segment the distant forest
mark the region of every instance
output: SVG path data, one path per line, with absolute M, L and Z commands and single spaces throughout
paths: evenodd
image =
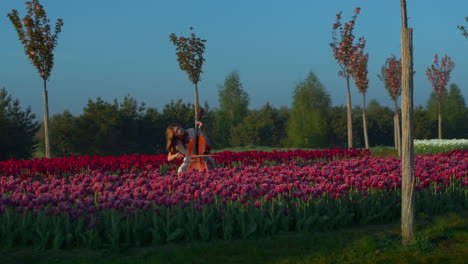
M 314 73 L 310 73 L 303 82 L 298 83 L 294 89 L 292 106 L 277 109 L 268 103 L 258 109 L 249 109 L 249 95 L 244 91 L 238 74 L 234 72 L 228 75 L 218 91 L 219 107 L 213 108 L 206 103 L 200 106 L 206 111 L 202 120 L 204 133 L 211 139 L 214 150 L 243 146 L 263 146 L 287 148 L 347 148 L 346 106 L 332 106 L 329 94 Z M 160 109 L 148 106 L 143 102 L 138 102 L 130 94 L 121 101 L 106 102 L 102 98 L 90 99 L 80 115 L 75 116 L 68 111 L 50 117 L 50 137 L 52 158 L 73 155 L 107 155 L 118 156 L 126 154 L 158 154 L 165 153 L 165 131 L 168 124 L 177 123 L 186 128 L 194 127 L 194 103 L 173 100 Z M 44 143 L 42 124 L 29 107 L 21 107 L 19 99 L 13 99 L 6 88 L 1 88 L 0 96 L 0 160 L 14 159 L 27 159 L 42 155 Z M 442 96 L 443 138 L 468 138 L 468 109 L 462 94 L 456 84 L 451 84 L 446 93 Z M 394 109 L 380 104 L 375 100 L 371 100 L 366 106 L 367 123 L 370 146 L 394 146 Z M 416 106 L 414 110 L 414 139 L 424 139 L 437 138 L 438 114 L 437 96 L 433 92 L 425 106 Z M 353 127 L 353 147 L 364 148 L 361 100 L 353 97 L 354 104 L 352 113 Z

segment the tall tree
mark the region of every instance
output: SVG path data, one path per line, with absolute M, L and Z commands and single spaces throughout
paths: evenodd
M 461 139 L 464 138 L 468 138 L 468 108 L 466 107 L 465 100 L 461 91 L 456 84 L 452 83 L 449 88 L 449 92 L 445 109 L 446 115 L 446 128 L 445 133 L 448 138 L 457 138 Z
M 283 106 L 278 109 L 274 108 L 273 109 L 273 117 L 274 125 L 275 129 L 274 129 L 272 137 L 273 137 L 272 142 L 272 147 L 286 147 L 287 145 L 287 131 L 286 133 L 287 122 L 289 118 L 290 114 L 290 109 L 284 106 Z
M 205 60 L 203 55 L 205 48 L 205 44 L 206 40 L 197 37 L 193 31 L 189 37 L 180 36 L 178 38 L 174 33 L 170 34 L 169 38 L 172 43 L 176 46 L 176 53 L 179 64 L 180 69 L 186 72 L 188 76 L 190 81 L 194 84 L 195 91 L 194 110 L 194 114 L 195 124 L 198 120 L 199 106 L 198 87 L 198 83 L 200 80 L 200 76 L 202 72 L 202 67 Z M 193 149 L 197 149 L 196 144 Z M 193 30 L 193 27 L 190 27 L 190 30 Z M 194 125 L 195 129 L 198 126 Z
M 368 83 L 369 81 L 367 77 L 368 71 L 367 67 L 368 63 L 368 59 L 369 55 L 368 54 L 364 54 L 363 49 L 365 45 L 365 41 L 364 40 L 352 57 L 351 67 L 351 71 L 354 81 L 355 79 L 355 84 L 359 91 L 363 96 L 363 104 L 362 113 L 363 129 L 365 145 L 365 148 L 368 149 L 370 148 L 369 143 L 367 126 L 366 111 L 366 104 L 365 95 L 367 91 L 368 87 Z
M 258 110 L 251 110 L 245 117 L 242 122 L 231 128 L 232 132 L 231 131 L 230 145 L 234 147 L 245 146 L 270 146 L 269 142 L 272 134 L 266 135 L 260 133 L 260 130 L 266 130 L 272 133 L 273 129 L 273 121 L 271 117 L 264 112 L 263 114 Z M 268 142 L 266 145 L 265 142 Z
M 289 119 L 287 125 L 287 133 L 289 141 L 293 147 L 322 147 L 327 145 L 327 139 L 329 128 L 327 114 L 331 104 L 330 97 L 316 75 L 312 72 L 310 72 L 304 81 L 297 84 L 293 94 L 293 103 Z
M 243 88 L 238 72 L 231 72 L 225 79 L 223 86 L 219 87 L 218 93 L 219 99 L 219 108 L 217 118 L 216 117 L 218 130 L 217 134 L 221 136 L 217 140 L 218 144 L 223 147 L 229 146 L 229 141 L 233 135 L 230 134 L 231 128 L 236 126 L 242 122 L 249 112 L 248 108 L 249 102 L 249 97 Z
M 123 102 L 119 104 L 120 130 L 121 130 L 122 137 L 119 143 L 122 149 L 127 153 L 140 153 L 139 149 L 140 147 L 136 139 L 139 137 L 141 126 L 140 118 L 141 118 L 145 110 L 145 103 L 138 104 L 137 100 L 129 95 L 128 95 L 123 98 Z
M 249 114 L 244 118 L 242 123 L 240 123 L 236 126 L 232 127 L 232 136 L 231 140 L 233 146 L 245 146 L 249 145 L 254 146 L 260 146 L 279 147 L 286 136 L 285 131 L 285 123 L 287 116 L 285 109 L 277 110 L 271 104 L 267 103 L 261 109 L 249 111 Z
M 52 157 L 61 157 L 65 156 L 86 154 L 88 153 L 81 153 L 77 152 L 77 145 L 79 140 L 78 135 L 78 126 L 77 122 L 78 118 L 73 116 L 67 109 L 62 114 L 56 114 L 51 117 L 50 124 L 50 136 L 52 140 L 54 152 L 52 153 Z
M 466 38 L 468 38 L 468 30 L 466 26 L 460 25 L 458 27 L 462 32 L 463 36 Z M 468 15 L 465 19 L 468 24 Z
M 452 83 L 449 90 L 444 91 L 440 98 L 442 111 L 444 114 L 444 125 L 442 129 L 442 132 L 445 138 L 466 138 L 468 131 L 468 112 L 463 95 L 457 85 Z M 427 104 L 427 112 L 428 116 L 432 122 L 437 123 L 438 117 L 438 104 L 439 98 L 434 91 L 430 95 Z
M 391 136 L 393 127 L 392 123 L 393 115 L 392 111 L 389 107 L 380 105 L 374 98 L 366 105 L 366 110 L 368 121 L 369 138 L 372 138 L 373 145 L 384 146 L 388 146 L 392 143 Z
M 356 44 L 354 41 L 355 37 L 353 33 L 355 22 L 360 11 L 359 7 L 355 9 L 352 19 L 348 22 L 343 24 L 341 21 L 341 12 L 336 15 L 336 21 L 333 27 L 332 37 L 333 41 L 330 45 L 332 49 L 334 57 L 338 62 L 341 69 L 338 74 L 346 79 L 347 91 L 347 120 L 348 142 L 348 148 L 353 148 L 352 118 L 351 113 L 352 112 L 350 88 L 350 83 L 352 58 L 357 50 L 364 45 L 364 38 L 359 38 Z
M 435 138 L 436 134 L 435 132 L 436 130 L 437 125 L 430 117 L 428 111 L 422 106 L 420 105 L 414 108 L 414 135 L 415 139 L 430 139 Z
M 22 110 L 18 99 L 14 100 L 4 87 L 0 91 L 0 160 L 4 160 L 12 158 L 19 159 L 27 159 L 31 158 L 35 149 L 36 143 L 35 135 L 39 127 L 37 121 L 35 121 L 35 115 L 31 112 L 31 108 L 28 106 L 26 110 Z
M 26 2 L 26 7 L 27 13 L 23 19 L 19 19 L 19 14 L 17 10 L 13 10 L 8 16 L 16 30 L 20 41 L 24 46 L 25 53 L 38 72 L 43 81 L 44 120 L 45 152 L 47 158 L 51 158 L 49 136 L 49 112 L 47 88 L 47 82 L 50 77 L 54 62 L 54 55 L 53 51 L 57 45 L 58 35 L 61 31 L 63 24 L 63 19 L 58 19 L 55 26 L 55 31 L 52 35 L 50 21 L 47 17 L 44 8 L 39 2 L 39 0 L 33 0 L 30 2 Z
M 395 56 L 391 54 L 391 57 L 387 59 L 385 63 L 381 69 L 381 75 L 378 75 L 379 79 L 384 83 L 385 87 L 389 94 L 394 104 L 394 121 L 393 119 L 394 127 L 394 144 L 399 156 L 401 156 L 401 133 L 399 117 L 399 112 L 398 99 L 401 94 L 401 60 L 397 60 Z
M 193 113 L 192 111 L 194 106 L 190 103 L 184 103 L 181 98 L 176 101 L 172 100 L 171 99 L 170 103 L 166 104 L 162 110 L 163 119 L 166 124 L 166 126 L 174 122 L 175 119 L 177 122 L 184 127 L 191 127 L 193 123 L 192 124 L 193 118 Z
M 157 109 L 149 106 L 139 119 L 140 127 L 137 139 L 136 140 L 139 146 L 139 153 L 146 154 L 160 154 L 166 152 L 165 145 L 165 129 L 168 124 L 164 124 L 162 115 Z M 190 107 L 190 117 L 192 116 Z
M 120 146 L 120 139 L 122 138 L 120 117 L 119 114 L 119 105 L 116 99 L 113 103 L 104 102 L 106 101 L 99 97 L 94 101 L 90 99 L 83 110 L 83 114 L 77 118 L 77 124 L 78 128 L 77 137 L 77 152 L 82 153 L 86 153 L 90 155 L 122 155 L 126 153 Z
M 346 125 L 347 121 L 346 118 L 346 106 L 342 105 L 338 106 L 334 106 L 330 108 L 328 112 L 329 116 L 329 120 L 330 132 L 328 137 L 329 147 L 346 148 L 346 140 L 347 136 Z
M 408 244 L 412 242 L 414 238 L 414 210 L 415 196 L 414 191 L 415 187 L 414 170 L 414 137 L 413 108 L 413 51 L 412 28 L 408 28 L 407 15 L 406 0 L 400 0 L 402 24 L 401 35 L 402 73 L 402 153 L 401 157 L 402 161 L 402 199 L 401 214 L 402 244 Z
M 442 58 L 439 65 L 438 55 L 436 53 L 433 61 L 433 65 L 432 65 L 426 69 L 426 74 L 438 98 L 438 138 L 442 140 L 442 109 L 441 105 L 442 101 L 442 96 L 446 90 L 446 86 L 450 79 L 450 74 L 453 69 L 455 65 L 451 58 L 446 55 Z

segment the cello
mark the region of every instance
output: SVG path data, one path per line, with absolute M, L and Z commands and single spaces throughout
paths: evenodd
M 187 172 L 196 171 L 204 171 L 204 170 L 208 171 L 209 169 L 208 165 L 204 158 L 204 157 L 209 156 L 209 152 L 211 148 L 207 140 L 199 131 L 201 130 L 196 123 L 195 125 L 194 132 L 194 136 L 189 142 L 188 147 L 188 151 L 190 155 L 190 163 L 187 169 Z M 198 112 L 196 120 L 200 120 L 204 113 L 203 109 L 201 107 Z

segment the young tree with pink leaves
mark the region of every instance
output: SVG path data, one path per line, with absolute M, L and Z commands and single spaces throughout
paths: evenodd
M 358 50 L 363 48 L 365 42 L 363 38 L 358 39 L 357 43 L 355 43 L 355 37 L 353 33 L 355 22 L 360 11 L 359 7 L 355 9 L 352 19 L 346 23 L 341 22 L 341 12 L 336 15 L 336 21 L 333 25 L 332 37 L 333 41 L 330 45 L 332 49 L 334 58 L 336 59 L 341 69 L 338 74 L 346 79 L 347 89 L 347 121 L 348 143 L 348 148 L 352 148 L 353 146 L 352 121 L 351 112 L 351 104 L 350 85 L 349 80 L 351 76 L 352 68 L 351 70 L 352 58 L 357 51 Z
M 365 96 L 368 88 L 368 84 L 369 80 L 367 77 L 368 71 L 368 60 L 369 56 L 368 54 L 364 54 L 363 50 L 364 44 L 365 46 L 365 41 L 363 41 L 362 44 L 352 56 L 351 61 L 351 73 L 354 80 L 356 86 L 359 91 L 363 96 L 363 106 L 362 111 L 363 127 L 365 146 L 366 150 L 370 148 L 367 130 L 366 109 L 366 103 Z
M 194 126 L 196 129 L 197 125 L 196 124 L 198 120 L 199 110 L 198 83 L 200 80 L 200 76 L 202 72 L 202 67 L 205 60 L 203 56 L 205 49 L 205 44 L 207 40 L 197 37 L 193 31 L 189 37 L 180 36 L 178 37 L 173 33 L 170 34 L 169 38 L 176 48 L 176 53 L 179 64 L 180 69 L 186 72 L 188 76 L 190 81 L 194 84 L 195 92 L 195 100 L 194 104 L 195 118 L 195 124 Z M 188 29 L 193 30 L 193 26 Z
M 8 16 L 14 27 L 18 35 L 20 42 L 24 45 L 25 53 L 38 72 L 43 81 L 44 118 L 45 153 L 46 158 L 50 158 L 49 123 L 48 97 L 47 92 L 47 81 L 50 77 L 54 62 L 54 56 L 53 51 L 57 44 L 58 36 L 63 25 L 63 19 L 58 19 L 55 26 L 55 31 L 52 35 L 50 22 L 43 7 L 38 0 L 33 0 L 30 2 L 26 2 L 26 7 L 27 13 L 23 19 L 19 19 L 19 14 L 17 10 L 13 10 Z
M 387 90 L 394 104 L 394 129 L 395 143 L 395 147 L 398 151 L 398 153 L 401 157 L 401 133 L 399 116 L 399 112 L 398 99 L 401 94 L 401 60 L 396 59 L 395 55 L 391 55 L 391 57 L 387 59 L 385 63 L 381 69 L 381 75 L 377 76 L 384 82 L 386 90 Z
M 442 121 L 441 104 L 441 100 L 442 96 L 446 90 L 446 87 L 450 79 L 450 74 L 453 69 L 455 65 L 451 58 L 446 55 L 441 59 L 440 64 L 439 63 L 438 55 L 436 53 L 433 61 L 433 65 L 432 65 L 426 69 L 426 74 L 437 96 L 438 100 L 438 138 L 442 140 Z

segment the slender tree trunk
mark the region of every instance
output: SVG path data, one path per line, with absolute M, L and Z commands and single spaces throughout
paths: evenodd
M 366 105 L 365 94 L 363 94 L 363 109 L 362 113 L 363 123 L 364 136 L 365 142 L 365 148 L 368 149 L 370 148 L 369 143 L 367 127 L 366 110 Z
M 394 101 L 394 121 L 395 139 L 395 148 L 396 148 L 398 152 L 398 156 L 401 157 L 401 132 L 399 116 L 399 112 L 398 103 L 396 99 Z
M 438 100 L 438 139 L 442 139 L 442 115 L 441 111 L 442 113 L 441 102 L 441 98 L 439 95 Z
M 402 136 L 402 192 L 401 218 L 402 238 L 402 244 L 406 245 L 410 243 L 414 240 L 414 205 L 415 201 L 414 188 L 414 148 L 413 135 L 414 131 L 413 116 L 413 64 L 412 29 L 407 27 L 406 4 L 406 0 L 401 0 L 402 16 L 401 45 L 402 45 L 402 127 L 403 131 Z
M 397 132 L 396 123 L 397 123 L 396 118 L 396 112 L 394 112 L 394 121 L 393 119 L 394 123 L 394 146 L 395 150 L 399 151 L 398 150 L 399 147 L 398 146 Z
M 350 77 L 346 78 L 347 84 L 347 124 L 348 142 L 348 148 L 353 148 L 353 136 L 352 125 L 352 121 L 351 110 L 352 112 L 351 102 L 350 87 L 349 78 Z
M 44 129 L 45 149 L 45 154 L 46 158 L 51 158 L 50 146 L 49 129 L 49 119 L 48 100 L 48 96 L 46 83 L 47 79 L 43 79 L 43 90 L 44 110 Z
M 195 83 L 195 92 L 194 101 L 195 99 L 194 106 L 194 110 L 195 114 L 194 118 L 195 122 L 194 127 L 195 136 L 198 136 L 198 128 L 196 122 L 197 124 L 198 119 L 199 105 L 198 90 L 197 83 Z M 192 151 L 193 153 L 197 153 L 198 151 L 198 140 L 195 140 L 194 143 Z
M 194 104 L 194 108 L 195 116 L 194 118 L 195 122 L 198 121 L 199 102 L 198 91 L 197 83 L 195 83 L 195 90 L 194 101 L 195 99 Z

